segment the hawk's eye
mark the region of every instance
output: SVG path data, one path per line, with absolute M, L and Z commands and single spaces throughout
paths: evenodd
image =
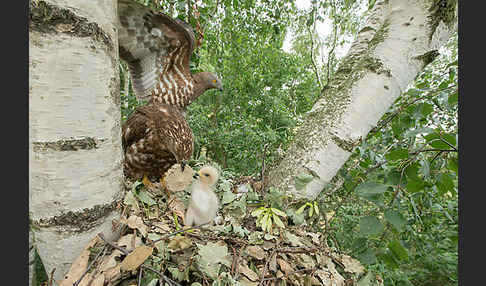
M 211 81 L 214 83 L 218 82 L 214 79 Z

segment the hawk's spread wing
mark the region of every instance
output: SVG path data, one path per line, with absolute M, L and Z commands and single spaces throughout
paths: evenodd
M 178 19 L 174 19 L 162 13 L 158 13 L 132 0 L 118 0 L 119 25 L 118 26 L 120 58 L 128 64 L 135 94 L 138 100 L 150 101 L 152 94 L 171 93 L 175 95 L 179 93 L 178 89 L 192 87 L 192 78 L 189 65 L 192 52 L 194 48 L 195 37 L 191 26 Z

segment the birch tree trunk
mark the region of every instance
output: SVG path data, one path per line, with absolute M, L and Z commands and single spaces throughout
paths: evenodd
M 457 28 L 457 0 L 383 0 L 377 2 L 372 10 L 365 26 L 360 32 L 330 83 L 329 87 L 322 94 L 307 116 L 305 121 L 299 129 L 292 144 L 280 163 L 268 173 L 269 185 L 292 193 L 298 197 L 315 198 L 332 179 L 351 154 L 353 148 L 357 146 L 414 78 L 437 56 L 439 47 L 445 43 Z M 301 174 L 310 174 L 314 179 L 302 189 L 296 190 L 294 179 Z
M 119 216 L 116 207 L 123 193 L 122 160 L 117 32 L 115 25 L 117 0 L 48 0 L 50 1 L 30 1 L 29 36 L 29 190 L 29 209 L 34 231 L 34 241 L 48 274 L 55 268 L 54 279 L 59 280 L 68 271 L 69 267 L 90 239 L 100 232 L 113 239 L 117 236 L 112 230 L 112 220 Z

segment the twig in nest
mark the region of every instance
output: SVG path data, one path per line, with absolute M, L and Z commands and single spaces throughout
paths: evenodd
M 196 226 L 192 227 L 173 232 L 151 242 L 152 247 L 156 242 L 157 242 L 179 233 L 188 231 L 193 229 L 197 229 L 208 224 L 210 224 L 210 222 L 209 222 Z
M 98 258 L 99 256 L 100 258 L 101 254 L 105 252 L 106 246 L 107 245 L 104 245 L 102 251 L 101 249 L 98 253 L 88 266 L 87 268 L 81 276 L 73 285 L 73 286 L 77 286 L 88 272 L 94 264 Z
M 292 248 L 290 247 L 287 247 L 283 248 L 278 248 L 277 250 L 278 252 L 287 253 L 313 253 L 318 251 L 318 249 L 314 247 L 315 248 L 303 247 L 296 247 Z
M 152 271 L 157 274 L 159 275 L 159 277 L 163 279 L 166 283 L 170 285 L 174 284 L 180 286 L 181 286 L 180 284 L 172 280 L 165 275 L 159 271 L 148 266 L 142 264 L 141 267 L 145 268 Z
M 53 270 L 51 271 L 48 285 L 51 286 L 52 286 L 53 280 L 53 276 L 56 269 L 57 268 L 53 268 Z
M 304 269 L 296 270 L 289 273 L 283 277 L 274 277 L 264 278 L 262 281 L 276 280 L 284 278 L 296 273 L 301 272 L 309 271 L 312 272 L 318 269 L 314 268 L 306 268 Z
M 139 269 L 138 284 L 138 286 L 141 286 L 141 280 L 143 268 L 141 266 Z
M 106 239 L 102 233 L 98 233 L 98 236 L 107 244 L 111 246 L 116 249 L 120 250 L 124 255 L 128 255 L 130 252 L 125 249 L 126 248 L 121 247 Z
M 260 280 L 259 286 L 262 285 L 265 280 L 264 279 L 265 276 L 267 271 L 269 262 L 275 254 L 278 248 L 279 248 L 279 244 L 278 242 L 276 246 L 270 255 L 266 260 L 265 266 L 264 266 Z

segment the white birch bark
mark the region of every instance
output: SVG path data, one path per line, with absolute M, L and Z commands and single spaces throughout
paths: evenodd
M 118 59 L 117 31 L 115 27 L 116 0 L 51 0 L 47 1 L 30 1 L 29 36 L 29 209 L 35 229 L 35 243 L 48 274 L 55 268 L 54 278 L 58 280 L 62 278 L 88 241 L 100 231 L 110 238 L 115 236 L 112 230 L 112 220 L 119 215 L 115 207 L 121 196 L 123 188 Z
M 330 84 L 316 103 L 299 129 L 291 146 L 280 163 L 269 172 L 269 185 L 274 186 L 300 197 L 315 198 L 332 179 L 351 154 L 353 148 L 359 144 L 361 139 L 369 132 L 397 98 L 433 58 L 439 47 L 445 43 L 457 28 L 457 0 L 390 0 L 388 1 L 377 1 L 367 21 L 366 25 L 360 32 Z M 295 177 L 303 173 L 313 175 L 312 181 L 299 191 L 295 187 Z

